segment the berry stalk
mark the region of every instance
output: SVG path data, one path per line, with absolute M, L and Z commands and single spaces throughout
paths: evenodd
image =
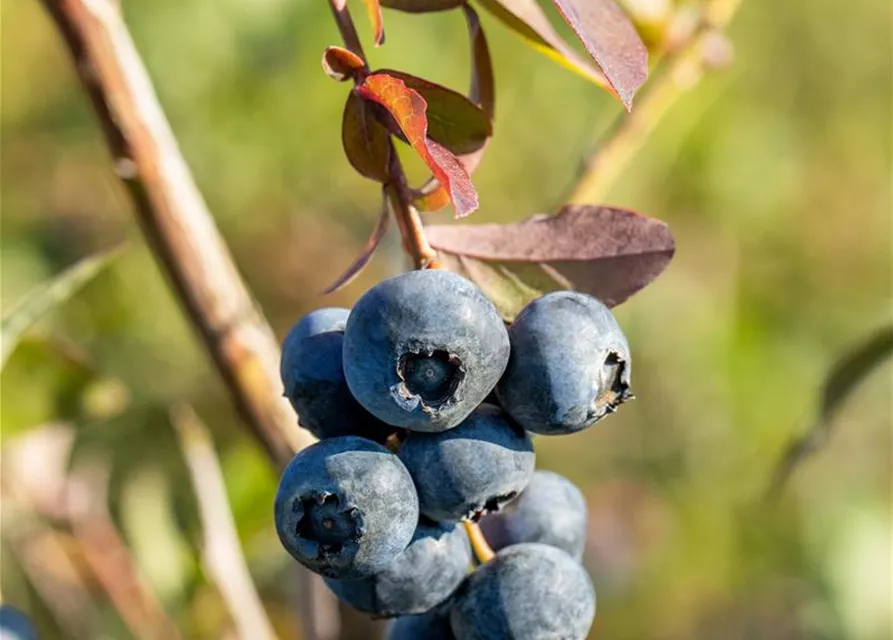
M 400 232 L 404 250 L 412 258 L 415 269 L 442 268 L 436 257 L 436 253 L 428 241 L 417 209 L 413 206 L 406 177 L 392 141 L 391 144 L 391 162 L 389 168 L 389 181 L 384 187 Z M 369 73 L 366 57 L 353 20 L 344 0 L 328 0 L 331 10 L 346 49 L 357 55 L 364 61 L 365 73 Z
M 489 544 L 480 528 L 479 524 L 469 521 L 464 521 L 463 524 L 475 555 L 480 563 L 484 564 L 495 556 L 495 553 Z

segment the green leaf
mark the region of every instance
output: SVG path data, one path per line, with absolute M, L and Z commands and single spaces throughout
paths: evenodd
M 820 395 L 818 417 L 809 429 L 790 443 L 776 466 L 767 496 L 770 501 L 776 499 L 794 472 L 807 458 L 825 445 L 832 435 L 833 419 L 835 414 L 858 386 L 872 371 L 893 353 L 893 325 L 884 327 L 870 336 L 845 354 L 834 364 L 823 382 Z
M 121 246 L 114 249 L 84 258 L 53 278 L 35 287 L 20 300 L 9 313 L 0 318 L 0 369 L 4 366 L 25 332 L 43 316 L 59 307 L 69 299 L 84 285 L 91 280 L 117 256 L 122 252 Z
M 882 329 L 860 344 L 837 361 L 827 376 L 823 386 L 820 407 L 820 420 L 827 421 L 871 371 L 893 353 L 893 325 Z

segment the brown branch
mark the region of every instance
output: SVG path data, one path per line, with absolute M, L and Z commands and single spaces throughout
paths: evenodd
M 180 153 L 147 74 L 116 5 L 109 0 L 42 0 L 64 39 L 102 127 L 118 175 L 128 191 L 144 233 L 223 378 L 244 419 L 275 462 L 283 467 L 296 452 L 313 441 L 308 433 L 298 428 L 293 412 L 282 396 L 278 372 L 279 350 L 276 338 L 248 291 Z
M 588 155 L 566 201 L 574 203 L 594 203 L 602 201 L 629 163 L 670 109 L 688 91 L 697 85 L 705 70 L 711 66 L 711 47 L 726 28 L 741 4 L 741 0 L 704 0 L 703 14 L 699 25 L 684 42 L 673 48 L 665 57 L 658 76 L 647 84 L 642 94 L 637 99 L 631 112 L 622 114 L 604 137 Z
M 439 268 L 435 252 L 427 240 L 419 213 L 413 205 L 406 177 L 393 142 L 391 140 L 389 175 L 389 183 L 384 187 L 401 234 L 404 250 L 408 253 L 417 269 L 430 268 Z M 329 4 L 345 47 L 364 60 L 368 72 L 368 63 L 354 23 L 344 0 L 329 0 Z
M 242 550 L 226 491 L 222 469 L 209 431 L 190 407 L 183 406 L 172 412 L 171 418 L 193 483 L 194 494 L 198 504 L 203 536 L 202 553 L 206 570 L 225 602 L 236 627 L 239 639 L 273 640 L 276 635 L 251 576 Z

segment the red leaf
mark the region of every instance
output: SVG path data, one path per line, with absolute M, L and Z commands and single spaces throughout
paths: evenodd
M 376 47 L 383 44 L 385 38 L 381 5 L 379 0 L 364 0 L 371 23 L 372 23 L 375 35 L 374 38 L 374 43 Z
M 491 57 L 486 39 L 477 14 L 469 5 L 462 5 L 465 16 L 471 44 L 472 72 L 468 99 L 480 106 L 487 118 L 492 122 L 495 111 L 495 84 Z M 414 204 L 421 211 L 436 211 L 448 205 L 450 201 L 448 191 L 433 177 L 419 191 Z M 489 142 L 489 137 L 483 146 L 475 151 L 458 156 L 469 175 L 478 167 Z
M 322 293 L 326 294 L 332 293 L 342 288 L 348 284 L 359 275 L 371 259 L 386 234 L 390 217 L 386 198 L 383 198 L 381 210 L 377 223 L 370 237 L 367 241 L 360 254 L 355 260 L 338 279 Z
M 466 171 L 458 159 L 444 147 L 427 137 L 426 102 L 419 93 L 410 89 L 398 78 L 384 74 L 374 74 L 367 77 L 356 89 L 363 98 L 377 103 L 387 109 L 394 118 L 408 141 L 434 174 L 437 179 L 449 189 L 451 199 L 458 217 L 466 216 L 478 207 L 477 194 Z
M 603 72 L 625 106 L 629 111 L 635 91 L 644 83 L 648 72 L 647 50 L 630 20 L 614 0 L 551 0 Z
M 363 176 L 382 183 L 388 182 L 391 149 L 389 133 L 371 111 L 371 105 L 351 90 L 346 102 L 342 122 L 342 144 L 349 162 Z
M 330 78 L 339 81 L 344 81 L 354 77 L 365 69 L 365 61 L 354 53 L 346 49 L 336 46 L 329 46 L 324 52 L 322 60 L 322 65 L 325 72 Z
M 476 104 L 458 92 L 436 83 L 402 72 L 383 68 L 374 73 L 392 76 L 402 81 L 406 87 L 418 93 L 427 103 L 426 114 L 428 125 L 427 136 L 458 155 L 473 153 L 483 147 L 492 135 L 491 118 Z
M 413 204 L 420 212 L 431 212 L 438 211 L 450 204 L 450 198 L 449 193 L 446 188 L 439 183 L 435 178 L 431 178 L 416 194 L 413 200 Z
M 447 267 L 461 272 L 475 281 L 494 302 L 505 318 L 510 319 L 529 301 L 550 290 L 573 288 L 591 294 L 611 306 L 617 305 L 650 282 L 665 269 L 675 250 L 674 240 L 666 223 L 625 210 L 593 205 L 568 205 L 555 216 L 538 215 L 516 224 L 444 225 L 426 227 L 427 237 Z

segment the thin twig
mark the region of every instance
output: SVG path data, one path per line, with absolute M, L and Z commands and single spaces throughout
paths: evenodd
M 667 54 L 655 78 L 647 84 L 642 94 L 638 96 L 631 112 L 622 114 L 610 128 L 604 138 L 588 155 L 566 201 L 574 203 L 591 203 L 600 202 L 673 105 L 688 91 L 697 85 L 709 63 L 709 47 L 725 29 L 738 10 L 742 0 L 705 0 L 701 22 L 691 35 L 687 42 Z
M 391 140 L 389 175 L 390 181 L 385 187 L 388 198 L 402 237 L 404 248 L 413 260 L 415 268 L 440 268 L 436 258 L 436 253 L 427 241 L 419 213 L 413 205 L 406 177 L 394 145 Z M 363 48 L 348 8 L 343 0 L 328 0 L 331 10 L 345 47 L 365 61 L 368 73 L 368 65 Z
M 70 536 L 55 530 L 47 525 L 31 512 L 30 505 L 19 503 L 8 495 L 4 495 L 3 535 L 13 551 L 26 577 L 58 625 L 70 638 L 87 640 L 97 637 L 94 625 L 99 616 L 96 604 L 90 596 L 90 589 L 71 557 L 67 547 L 71 545 Z
M 339 607 L 340 603 L 327 586 L 321 576 L 306 569 L 299 565 L 295 565 L 298 572 L 298 586 L 301 605 L 301 622 L 302 638 L 306 640 L 335 640 L 347 630 L 342 628 L 342 619 Z
M 226 603 L 235 624 L 239 638 L 251 640 L 268 640 L 277 636 L 265 611 L 243 555 L 227 496 L 223 473 L 209 431 L 190 407 L 183 406 L 172 412 L 171 421 L 175 428 L 183 454 L 191 476 L 203 531 L 203 560 L 209 576 Z
M 124 620 L 133 635 L 141 640 L 175 640 L 181 637 L 176 625 L 169 619 L 160 603 L 141 575 L 137 565 L 109 513 L 107 503 L 107 492 L 110 470 L 101 463 L 88 464 L 82 463 L 71 475 L 68 482 L 68 496 L 69 518 L 73 534 L 81 548 L 88 566 Z
M 79 76 L 100 121 L 118 175 L 129 192 L 144 233 L 217 366 L 246 422 L 277 464 L 284 466 L 296 452 L 313 441 L 308 433 L 298 428 L 293 413 L 282 396 L 278 372 L 279 350 L 275 336 L 250 295 L 180 153 L 146 71 L 116 5 L 110 0 L 42 0 L 65 40 Z

